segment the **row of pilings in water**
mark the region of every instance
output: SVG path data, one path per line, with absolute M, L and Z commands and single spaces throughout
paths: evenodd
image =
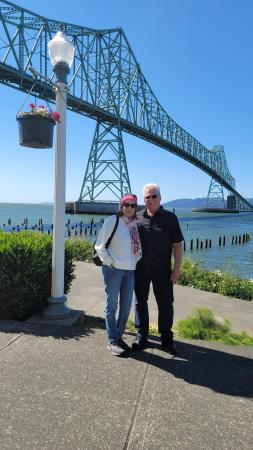
M 207 249 L 212 247 L 212 239 L 208 239 L 200 240 L 198 237 L 195 242 L 192 238 L 190 241 L 190 249 L 191 251 L 196 250 Z M 233 235 L 231 239 L 231 244 L 234 245 L 247 243 L 250 239 L 250 235 L 247 233 L 242 234 L 244 235 Z M 218 246 L 225 246 L 226 244 L 226 236 L 220 236 L 218 242 Z M 184 252 L 186 249 L 186 243 L 184 240 Z
M 101 219 L 95 223 L 93 217 L 90 222 L 85 222 L 71 223 L 70 218 L 65 225 L 65 237 L 71 237 L 73 236 L 78 237 L 82 237 L 91 239 L 96 237 L 105 219 Z M 11 226 L 11 219 L 8 219 L 8 225 L 4 224 L 0 228 L 1 229 L 10 232 L 17 232 L 25 230 L 36 231 L 47 233 L 49 235 L 51 235 L 53 231 L 53 224 L 44 224 L 42 219 L 39 219 L 38 224 L 32 225 L 28 224 L 29 220 L 25 217 L 21 225 Z M 188 248 L 186 241 L 184 241 L 184 251 L 188 250 L 192 251 L 197 250 L 208 249 L 212 248 L 213 244 L 212 239 L 202 239 L 196 238 L 195 240 L 191 239 Z M 240 235 L 233 235 L 230 241 L 231 245 L 235 245 L 247 243 L 250 239 L 250 235 L 247 233 Z M 220 236 L 218 240 L 218 246 L 222 247 L 228 243 L 228 239 L 226 239 L 226 236 Z
M 100 219 L 97 223 L 92 218 L 90 222 L 84 222 L 82 221 L 78 223 L 71 223 L 69 219 L 65 225 L 65 237 L 70 237 L 75 236 L 91 238 L 97 235 L 102 225 L 104 220 Z M 39 219 L 38 224 L 33 225 L 29 225 L 27 217 L 21 224 L 22 225 L 11 226 L 11 219 L 8 219 L 7 225 L 3 224 L 0 228 L 1 229 L 8 232 L 33 231 L 37 231 L 49 234 L 50 236 L 53 232 L 53 224 L 44 224 L 42 219 Z

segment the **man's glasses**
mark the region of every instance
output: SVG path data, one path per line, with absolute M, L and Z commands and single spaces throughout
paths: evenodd
M 155 194 L 153 195 L 144 196 L 146 197 L 144 198 L 148 200 L 151 199 L 155 199 L 159 196 Z
M 127 208 L 130 207 L 134 209 L 137 208 L 137 204 L 133 204 L 126 202 L 122 204 L 124 205 L 123 206 Z

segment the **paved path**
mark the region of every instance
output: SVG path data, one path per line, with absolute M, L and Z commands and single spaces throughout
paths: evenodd
M 94 450 L 98 449 L 119 450 L 244 450 L 252 448 L 253 348 L 227 346 L 218 344 L 179 340 L 178 345 L 181 354 L 175 358 L 161 351 L 158 340 L 153 338 L 152 347 L 142 352 L 133 352 L 126 358 L 113 357 L 106 348 L 105 331 L 96 328 L 86 329 L 80 326 L 71 327 L 41 324 L 30 321 L 23 323 L 0 321 L 0 450 Z M 80 263 L 77 267 L 77 278 L 68 297 L 73 307 L 83 309 L 90 314 L 101 315 L 103 307 L 103 289 L 100 270 L 94 266 Z M 200 302 L 201 296 L 197 290 L 176 289 L 176 308 L 176 317 L 182 317 L 195 302 Z M 248 325 L 244 313 L 240 313 L 240 302 L 235 301 L 236 316 L 245 329 Z M 234 312 L 224 303 L 220 311 Z M 210 303 L 213 297 L 206 294 L 206 301 Z M 152 318 L 155 311 L 151 300 L 151 312 Z M 133 336 L 127 335 L 127 342 L 131 342 Z M 247 314 L 252 316 L 252 310 L 248 309 Z
M 244 330 L 253 335 L 253 302 L 249 302 L 242 300 L 229 298 L 221 295 L 207 292 L 192 288 L 175 285 L 175 322 L 186 317 L 192 310 L 195 306 L 202 306 L 212 310 L 215 315 L 220 317 L 224 317 L 230 320 L 233 331 L 238 332 Z M 85 310 L 86 314 L 98 316 L 103 316 L 104 302 L 104 290 L 101 269 L 93 264 L 78 262 L 76 265 L 76 274 L 77 278 L 73 282 L 70 294 L 68 296 L 70 305 L 76 309 Z M 157 308 L 153 293 L 151 288 L 149 304 L 150 318 L 150 323 L 157 323 Z M 132 307 L 132 318 L 134 317 Z

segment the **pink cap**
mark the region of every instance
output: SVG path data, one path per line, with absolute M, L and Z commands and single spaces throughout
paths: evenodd
M 122 210 L 123 204 L 124 202 L 128 202 L 130 201 L 136 204 L 137 204 L 137 196 L 133 194 L 126 194 L 121 198 L 120 203 L 120 207 Z

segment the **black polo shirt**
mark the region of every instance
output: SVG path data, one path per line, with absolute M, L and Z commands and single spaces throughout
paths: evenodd
M 177 217 L 174 213 L 165 210 L 161 206 L 154 216 L 149 216 L 146 209 L 138 212 L 137 215 L 139 223 L 139 232 L 142 245 L 142 258 L 138 263 L 136 269 L 137 275 L 143 273 L 153 275 L 168 275 L 171 271 L 171 267 L 172 247 L 173 243 L 178 243 L 184 240 Z

